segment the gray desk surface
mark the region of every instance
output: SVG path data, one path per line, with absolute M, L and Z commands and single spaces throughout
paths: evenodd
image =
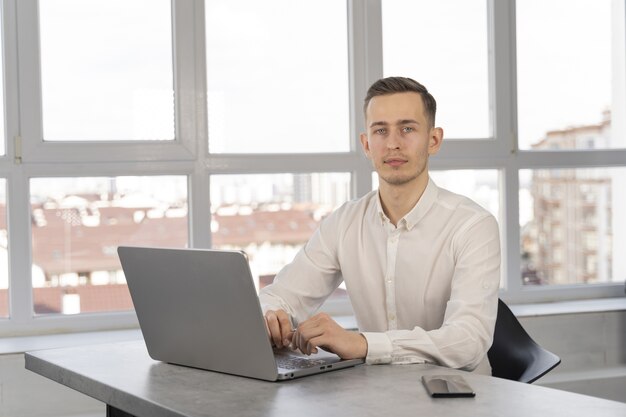
M 419 379 L 423 374 L 448 374 L 461 372 L 429 365 L 367 365 L 289 381 L 272 383 L 166 364 L 150 359 L 142 341 L 124 342 L 38 351 L 26 353 L 26 368 L 117 408 L 140 417 L 184 416 L 188 417 L 211 416 L 335 416 L 441 416 L 469 415 L 503 417 L 564 416 L 573 417 L 626 416 L 626 404 L 547 388 L 467 373 L 462 373 L 477 392 L 476 398 L 433 399 L 428 396 Z

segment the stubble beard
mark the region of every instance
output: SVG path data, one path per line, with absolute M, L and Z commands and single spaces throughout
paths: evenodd
M 382 169 L 378 171 L 379 178 L 386 183 L 393 186 L 402 186 L 407 184 L 415 180 L 422 175 L 422 173 L 426 170 L 427 162 L 427 156 L 420 160 L 420 163 L 417 167 L 416 171 L 407 173 L 408 174 L 403 175 L 397 172 L 393 172 L 388 174 L 382 172 Z

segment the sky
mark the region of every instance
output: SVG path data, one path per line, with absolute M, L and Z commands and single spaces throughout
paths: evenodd
M 340 152 L 349 150 L 347 10 L 343 1 L 329 0 L 310 2 L 275 0 L 270 3 L 253 0 L 223 1 L 206 2 L 208 108 L 210 145 L 213 152 Z M 174 119 L 171 19 L 170 0 L 48 0 L 40 2 L 44 130 L 46 140 L 113 139 L 173 139 Z M 549 130 L 599 122 L 611 101 L 611 0 L 519 0 L 517 6 L 517 68 L 520 147 L 527 149 Z M 444 128 L 446 138 L 489 138 L 487 0 L 382 0 L 384 75 L 407 75 L 425 84 L 438 100 L 438 124 Z

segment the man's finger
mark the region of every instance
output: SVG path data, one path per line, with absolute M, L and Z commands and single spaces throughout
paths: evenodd
M 310 322 L 298 327 L 292 339 L 292 347 L 298 348 L 302 353 L 309 355 L 311 352 L 316 351 L 315 346 L 309 346 L 310 340 L 323 334 L 324 328 L 313 325 L 313 327 Z
M 283 347 L 282 342 L 280 324 L 277 317 L 276 312 L 272 311 L 268 311 L 265 315 L 267 326 L 269 330 L 269 335 L 272 342 L 274 346 L 279 347 Z
M 280 325 L 280 329 L 281 347 L 287 347 L 291 342 L 292 332 L 293 334 L 292 328 L 291 321 L 288 315 L 283 311 L 281 310 L 277 312 L 276 316 Z
M 318 353 L 318 347 L 320 347 L 324 346 L 325 342 L 324 334 L 320 336 L 316 337 L 310 339 L 307 344 L 307 347 L 309 354 L 314 354 Z

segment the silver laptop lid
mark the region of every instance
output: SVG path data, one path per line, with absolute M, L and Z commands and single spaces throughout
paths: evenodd
M 118 252 L 148 351 L 152 359 L 188 366 L 268 380 L 277 380 L 277 369 L 249 266 L 244 253 L 236 251 L 126 247 L 119 247 Z

